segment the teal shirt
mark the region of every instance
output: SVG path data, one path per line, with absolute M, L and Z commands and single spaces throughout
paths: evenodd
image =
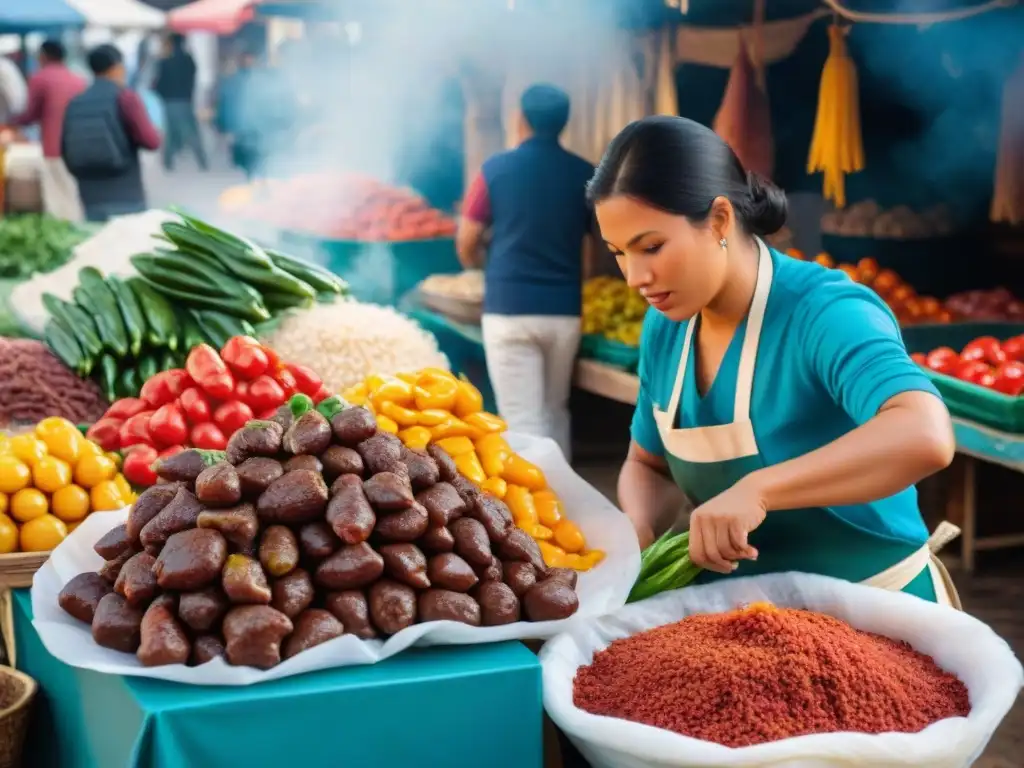
M 887 400 L 906 391 L 924 391 L 940 396 L 926 375 L 907 355 L 895 317 L 876 293 L 851 281 L 842 272 L 786 257 L 773 250 L 774 275 L 756 360 L 750 415 L 762 459 L 770 466 L 795 458 L 828 444 L 872 418 Z M 639 370 L 640 388 L 631 429 L 632 439 L 650 453 L 661 456 L 666 453 L 651 411 L 654 405 L 666 410 L 680 361 L 687 323 L 675 323 L 653 309 L 647 311 L 642 334 Z M 708 427 L 732 422 L 738 364 L 747 321 L 738 327 L 709 392 L 702 399 L 696 390 L 695 354 L 690 350 L 676 428 Z M 912 486 L 894 495 L 872 503 L 833 508 L 845 521 L 877 535 L 912 544 L 924 544 L 928 535 L 918 508 L 916 489 Z

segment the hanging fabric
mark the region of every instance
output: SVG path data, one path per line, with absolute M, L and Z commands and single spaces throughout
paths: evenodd
M 715 131 L 733 150 L 746 170 L 755 172 L 767 178 L 771 176 L 774 157 L 769 104 L 766 91 L 758 84 L 755 70 L 745 43 L 741 41 L 720 108 L 714 119 L 713 126 Z
M 1000 133 L 995 174 L 995 184 L 990 216 L 992 222 L 1006 222 L 1013 225 L 1024 223 L 1024 53 L 1018 66 L 1004 86 Z
M 744 38 L 752 30 L 751 26 L 717 28 L 688 26 L 681 24 L 674 32 L 675 63 L 680 64 L 693 64 L 728 69 L 734 65 Z M 759 66 L 766 66 L 789 57 L 804 38 L 813 23 L 824 16 L 826 12 L 818 10 L 800 17 L 763 23 L 763 49 L 755 58 Z
M 845 175 L 862 170 L 864 166 L 864 155 L 859 113 L 857 72 L 846 46 L 846 30 L 834 22 L 828 29 L 830 48 L 822 73 L 817 111 L 808 162 L 808 173 L 823 172 L 823 196 L 834 203 L 836 208 L 843 208 L 846 202 L 845 187 Z

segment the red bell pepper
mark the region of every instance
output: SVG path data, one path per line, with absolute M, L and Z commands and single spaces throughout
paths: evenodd
M 253 410 L 247 404 L 237 401 L 231 401 L 223 404 L 214 411 L 213 420 L 225 435 L 231 435 L 244 426 L 250 420 L 254 418 Z
M 227 367 L 214 348 L 207 344 L 196 345 L 190 352 L 186 362 L 186 369 L 194 382 L 210 396 L 220 399 L 229 399 L 234 393 L 234 379 Z
M 150 406 L 143 400 L 139 398 L 122 398 L 112 403 L 103 417 L 105 419 L 109 418 L 123 421 L 143 411 L 150 409 Z
M 88 430 L 86 436 L 89 440 L 101 447 L 105 451 L 115 451 L 121 448 L 120 431 L 124 422 L 119 419 L 105 416 L 91 426 Z
M 289 363 L 285 365 L 285 369 L 290 373 L 296 382 L 297 390 L 302 393 L 313 397 L 323 385 L 321 378 L 310 368 L 302 365 Z
M 178 401 L 189 423 L 193 425 L 209 422 L 212 416 L 212 409 L 208 398 L 198 387 L 190 387 L 179 395 Z
M 141 398 L 152 410 L 172 402 L 186 389 L 194 385 L 188 373 L 183 369 L 171 369 L 154 375 L 143 384 L 140 393 Z
M 122 467 L 122 472 L 127 480 L 134 485 L 147 487 L 156 484 L 158 478 L 152 467 L 158 457 L 158 451 L 150 445 L 137 445 L 130 449 L 125 455 Z
M 269 359 L 263 347 L 256 339 L 249 336 L 235 336 L 228 340 L 221 351 L 221 358 L 229 366 L 236 376 L 249 380 L 256 378 L 266 372 L 269 366 Z
M 154 442 L 149 430 L 149 423 L 154 411 L 145 411 L 129 418 L 122 425 L 119 432 L 120 446 L 123 449 L 139 444 L 152 446 Z
M 188 426 L 183 408 L 177 403 L 168 403 L 155 411 L 150 419 L 149 426 L 149 432 L 156 444 L 163 446 L 172 446 L 183 445 L 188 437 Z
M 261 375 L 248 385 L 248 397 L 245 401 L 257 412 L 264 411 L 270 409 L 275 409 L 286 402 L 287 398 L 285 391 L 280 384 L 268 375 Z
M 227 441 L 222 431 L 214 423 L 205 423 L 194 426 L 190 434 L 190 443 L 196 448 L 212 450 L 222 450 L 226 447 Z

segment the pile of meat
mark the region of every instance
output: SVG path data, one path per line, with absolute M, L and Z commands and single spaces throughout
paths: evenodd
M 94 547 L 107 562 L 100 572 L 76 575 L 60 593 L 60 606 L 74 617 L 91 625 L 94 640 L 102 646 L 137 655 L 143 665 L 201 664 L 223 655 L 229 664 L 265 668 L 347 632 L 365 640 L 392 635 L 418 622 L 449 620 L 477 626 L 564 619 L 578 610 L 575 571 L 547 568 L 535 540 L 515 526 L 508 508 L 461 476 L 447 453 L 432 444 L 425 453 L 408 449 L 394 436 L 378 430 L 371 412 L 351 406 L 329 420 L 316 410 L 294 417 L 283 407 L 273 421 L 251 421 L 230 438 L 226 452 L 187 450 L 159 461 L 156 471 L 163 481 L 144 492 L 133 506 L 126 523 L 110 531 Z

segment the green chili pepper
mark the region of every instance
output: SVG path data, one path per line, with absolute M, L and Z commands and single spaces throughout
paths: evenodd
M 338 413 L 346 409 L 349 405 L 344 399 L 337 395 L 324 399 L 320 404 L 316 406 L 316 410 L 322 414 L 329 421 Z
M 680 588 L 688 585 L 699 574 L 701 569 L 693 564 L 688 555 L 678 560 L 649 578 L 635 584 L 626 602 L 634 602 L 648 598 L 663 592 Z
M 314 409 L 314 404 L 311 398 L 307 395 L 299 393 L 300 394 L 293 395 L 289 401 L 288 405 L 294 419 L 298 418 L 307 412 Z

